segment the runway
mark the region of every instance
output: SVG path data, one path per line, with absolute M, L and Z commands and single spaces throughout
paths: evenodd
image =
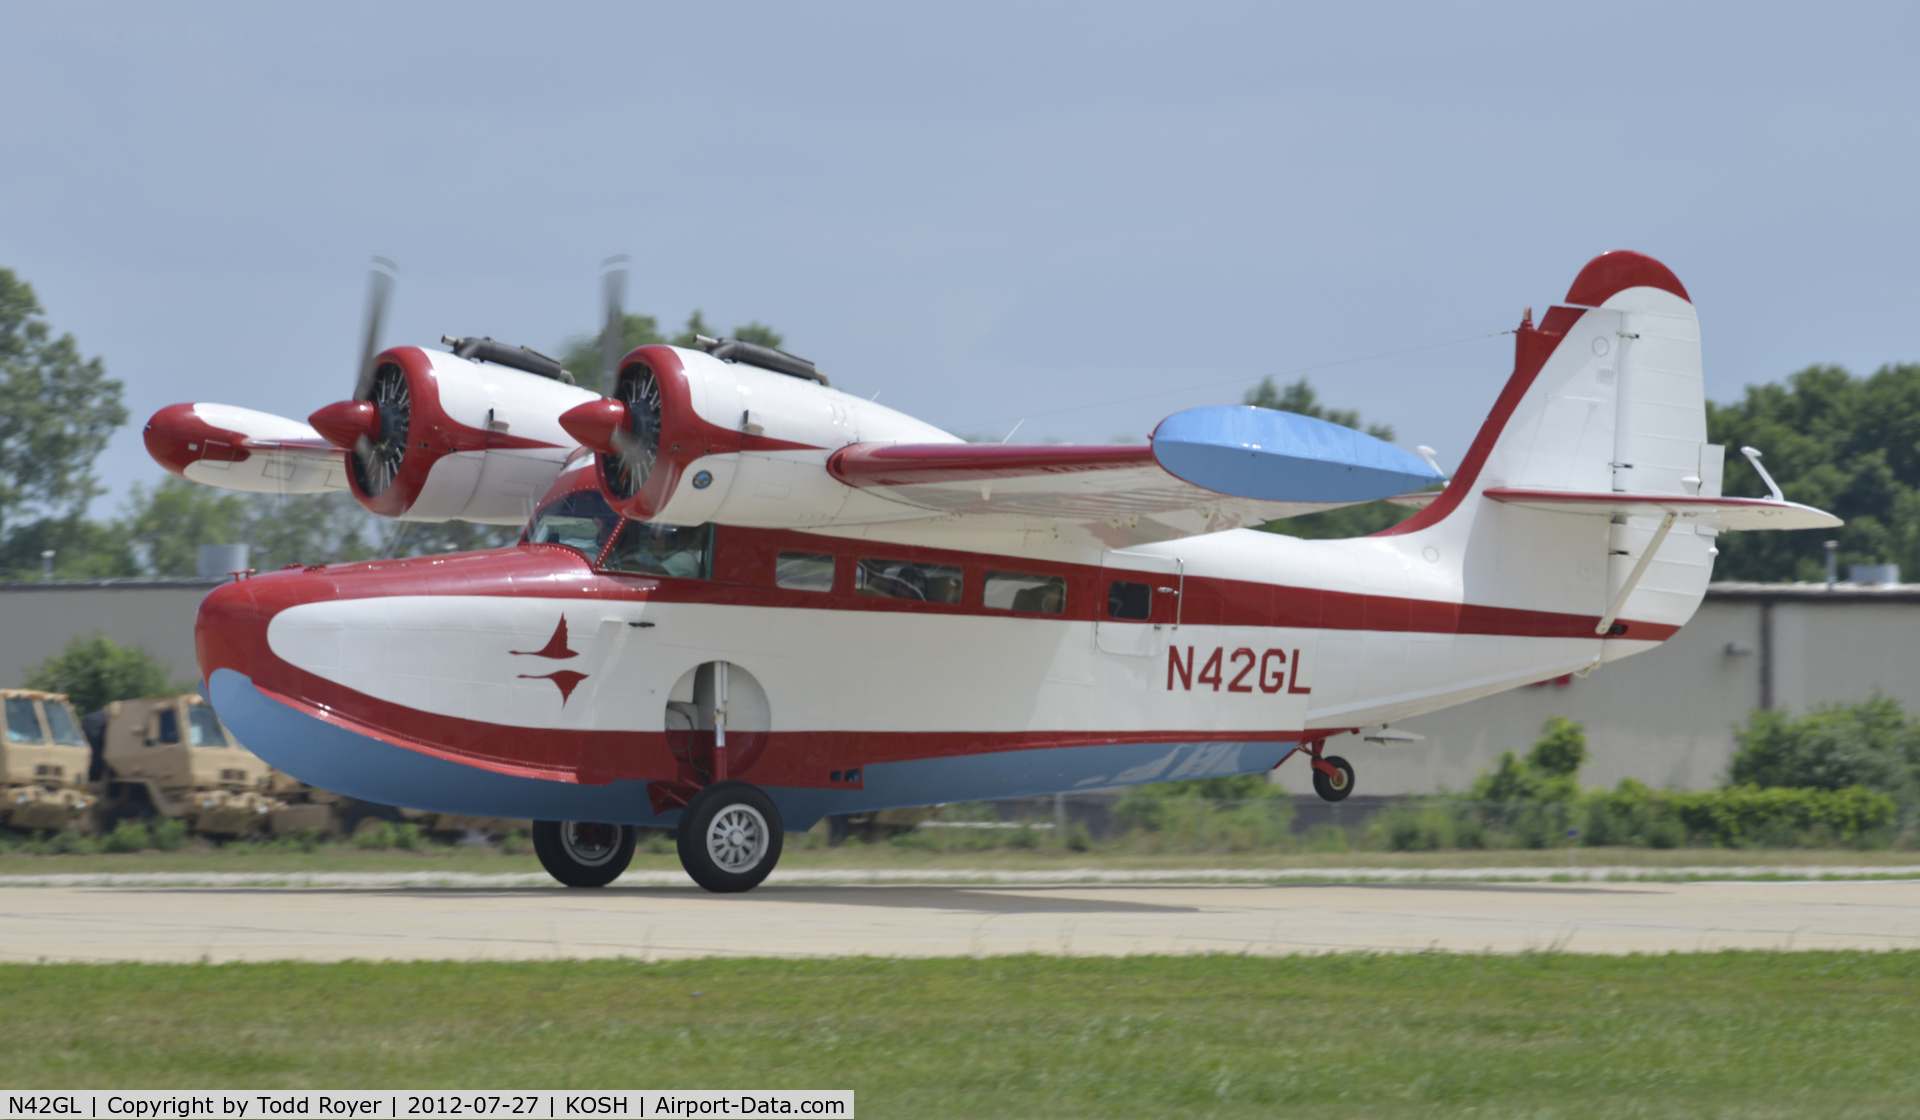
M 582 892 L 541 885 L 435 886 L 0 886 L 0 961 L 154 962 L 381 959 L 512 960 L 623 957 L 654 960 L 713 956 L 904 957 L 1030 953 L 1077 955 L 1219 952 L 1265 954 L 1378 951 L 1649 953 L 1727 949 L 1883 949 L 1920 947 L 1920 882 L 1867 881 L 1599 882 L 1152 883 L 1044 885 L 769 885 L 745 895 L 713 896 L 693 888 L 649 883 Z

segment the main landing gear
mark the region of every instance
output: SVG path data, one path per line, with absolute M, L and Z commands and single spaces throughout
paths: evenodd
M 781 855 L 784 833 L 782 818 L 771 798 L 750 783 L 722 780 L 699 790 L 682 811 L 677 836 L 678 852 L 685 871 L 702 887 L 717 894 L 751 890 L 768 876 Z M 544 868 L 557 880 L 570 887 L 601 887 L 611 882 L 627 869 L 634 853 L 637 831 L 629 825 L 540 821 L 533 824 L 534 848 Z
M 1315 791 L 1324 801 L 1338 802 L 1347 798 L 1353 791 L 1355 779 L 1353 767 L 1341 756 L 1323 755 L 1325 739 L 1313 741 L 1302 748 L 1309 758 L 1312 769 L 1312 780 Z

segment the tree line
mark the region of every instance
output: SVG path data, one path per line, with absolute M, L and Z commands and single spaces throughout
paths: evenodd
M 198 544 L 250 544 L 255 568 L 492 547 L 513 540 L 517 527 L 383 521 L 367 513 L 345 492 L 316 495 L 245 495 L 199 486 L 169 475 L 153 485 L 132 485 L 116 517 L 89 519 L 88 506 L 103 492 L 92 466 L 113 432 L 128 421 L 122 382 L 108 376 L 101 358 L 83 356 L 72 334 L 55 334 L 31 286 L 9 269 L 0 268 L 0 579 L 39 579 L 45 552 L 52 551 L 56 579 L 193 575 Z M 1840 564 L 1899 563 L 1906 572 L 1920 572 L 1920 363 L 1890 364 L 1863 378 L 1834 365 L 1813 365 L 1778 382 L 1749 387 L 1740 401 L 1707 405 L 1709 438 L 1728 447 L 1725 490 L 1733 495 L 1763 497 L 1767 490 L 1737 449 L 1755 445 L 1790 499 L 1832 511 L 1848 523 L 1834 532 Z M 1715 578 L 1766 582 L 1821 579 L 1828 532 L 1728 533 L 1720 538 Z M 1380 501 L 1273 523 L 1264 529 L 1315 539 L 1365 535 L 1410 517 L 1409 509 Z M 1279 388 L 1269 377 L 1245 395 L 1244 403 L 1317 417 L 1391 440 L 1391 427 L 1364 424 L 1357 412 L 1326 407 L 1306 379 Z M 716 334 L 696 309 L 679 332 L 669 333 L 653 315 L 626 314 L 621 325 L 621 351 L 656 342 L 690 346 L 697 336 Z M 581 384 L 598 384 L 602 336 L 584 333 L 564 340 L 561 360 Z M 731 336 L 777 348 L 784 339 L 757 320 L 735 328 Z

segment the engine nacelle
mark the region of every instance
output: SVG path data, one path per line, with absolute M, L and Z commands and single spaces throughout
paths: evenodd
M 315 412 L 309 422 L 328 441 L 344 449 L 349 488 L 365 508 L 383 517 L 425 521 L 463 520 L 496 524 L 523 524 L 536 500 L 554 480 L 576 442 L 558 423 L 561 413 L 599 397 L 591 391 L 496 364 L 472 362 L 449 354 L 409 346 L 390 349 L 375 357 L 371 400 L 340 402 Z
M 803 378 L 676 347 L 653 345 L 634 350 L 622 362 L 614 396 L 576 407 L 561 420 L 573 438 L 597 453 L 599 486 L 611 505 L 626 516 L 659 524 L 696 525 L 706 522 L 772 527 L 818 526 L 843 521 L 843 511 L 858 492 L 835 479 L 826 468 L 830 454 L 855 442 L 961 442 L 931 425 Z M 856 521 L 925 518 L 925 511 L 899 507 L 863 508 Z

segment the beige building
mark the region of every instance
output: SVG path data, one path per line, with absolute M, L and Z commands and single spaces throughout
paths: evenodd
M 1463 789 L 1506 750 L 1526 751 L 1550 716 L 1566 716 L 1586 725 L 1590 760 L 1581 775 L 1584 784 L 1611 786 L 1629 775 L 1654 787 L 1701 789 L 1720 785 L 1736 745 L 1731 731 L 1756 708 L 1777 707 L 1798 713 L 1819 705 L 1885 696 L 1920 715 L 1920 585 L 1713 584 L 1694 619 L 1661 648 L 1602 667 L 1585 678 L 1566 678 L 1501 694 L 1405 721 L 1397 727 L 1427 736 L 1424 745 L 1388 748 L 1342 735 L 1327 747 L 1355 764 L 1357 795 L 1391 795 Z M 1306 766 L 1283 765 L 1279 778 L 1293 792 L 1311 792 Z
M 0 687 L 20 687 L 31 668 L 61 651 L 75 638 L 101 631 L 118 644 L 142 647 L 161 661 L 175 680 L 191 681 L 198 675 L 193 630 L 200 602 L 211 589 L 227 581 L 224 577 L 205 579 L 127 579 L 58 582 L 0 583 Z
M 1566 716 L 1586 724 L 1591 756 L 1582 781 L 1610 786 L 1629 775 L 1656 787 L 1709 788 L 1719 784 L 1735 746 L 1731 729 L 1758 707 L 1779 706 L 1798 713 L 1818 704 L 1887 696 L 1920 714 L 1920 585 L 1798 585 L 1714 584 L 1696 617 L 1662 648 L 1603 667 L 1588 677 L 1523 688 L 1407 721 L 1399 727 L 1427 736 L 1424 745 L 1390 749 L 1343 735 L 1328 746 L 1357 767 L 1357 795 L 1390 795 L 1463 789 L 1505 750 L 1527 750 L 1549 716 Z M 102 631 L 116 642 L 145 647 L 183 681 L 196 676 L 193 627 L 200 600 L 224 579 L 0 583 L 0 687 L 19 686 L 31 666 L 63 649 L 72 638 Z M 1294 761 L 1277 774 L 1288 789 L 1310 794 L 1307 768 Z

